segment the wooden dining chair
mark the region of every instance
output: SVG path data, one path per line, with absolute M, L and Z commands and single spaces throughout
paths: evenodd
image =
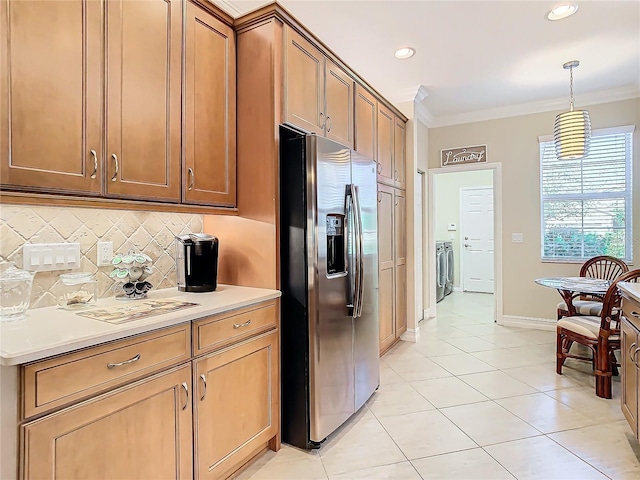
M 620 309 L 621 297 L 617 284 L 622 281 L 631 282 L 638 282 L 640 278 L 640 268 L 623 274 L 613 281 L 604 297 L 600 316 L 580 316 L 564 317 L 557 322 L 557 339 L 556 368 L 557 374 L 562 374 L 562 369 L 566 358 L 572 358 L 591 361 L 596 377 L 596 395 L 605 398 L 611 398 L 611 375 L 617 375 L 617 362 L 614 351 L 620 348 L 620 340 L 619 323 L 616 319 L 612 319 L 612 314 Z M 578 343 L 587 347 L 592 351 L 592 357 L 571 354 L 570 350 L 573 343 Z
M 613 281 L 628 270 L 628 265 L 618 258 L 610 256 L 597 256 L 588 260 L 582 265 L 579 276 Z M 577 315 L 592 316 L 600 316 L 602 309 L 602 298 L 595 296 L 586 296 L 577 292 L 573 304 Z M 565 302 L 560 302 L 557 307 L 557 316 L 558 320 L 569 315 L 569 311 Z

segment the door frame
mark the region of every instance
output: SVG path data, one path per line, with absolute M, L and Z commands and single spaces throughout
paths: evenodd
M 435 221 L 434 176 L 442 174 L 486 170 L 492 170 L 493 174 L 494 202 L 494 272 L 495 276 L 494 311 L 494 320 L 498 325 L 503 325 L 503 290 L 502 267 L 503 263 L 502 240 L 502 162 L 493 162 L 491 163 L 461 165 L 433 168 L 429 168 L 428 203 L 429 214 L 428 221 L 429 225 L 428 232 L 428 244 L 429 272 L 429 316 L 433 318 L 436 314 L 436 294 L 435 281 L 436 269 L 434 259 L 436 254 L 435 247 Z
M 464 223 L 463 218 L 463 192 L 482 189 L 491 189 L 495 196 L 493 185 L 490 186 L 486 185 L 484 186 L 461 187 L 459 192 L 460 200 L 460 206 L 459 219 L 460 217 L 459 228 L 460 233 L 459 242 L 459 246 L 460 256 L 459 260 L 460 276 L 460 290 L 464 293 L 464 265 L 463 256 L 464 240 L 462 236 L 462 232 Z M 494 273 L 494 294 L 495 292 L 495 271 Z M 495 237 L 494 239 L 494 259 L 495 257 Z M 495 223 L 495 210 L 494 212 L 494 225 Z M 494 199 L 494 209 L 495 207 L 495 197 Z

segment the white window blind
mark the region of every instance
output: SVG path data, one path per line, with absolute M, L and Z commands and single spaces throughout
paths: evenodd
M 633 126 L 593 131 L 589 155 L 579 160 L 557 160 L 553 141 L 540 141 L 541 179 L 541 206 L 542 260 L 582 261 L 598 255 L 611 255 L 631 262 L 632 257 L 632 171 L 632 140 Z

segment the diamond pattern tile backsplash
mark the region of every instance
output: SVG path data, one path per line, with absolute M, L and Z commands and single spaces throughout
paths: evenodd
M 147 253 L 154 260 L 152 273 L 147 279 L 158 289 L 176 286 L 174 236 L 190 232 L 201 233 L 203 228 L 203 216 L 199 214 L 187 214 L 80 208 L 0 205 L 0 261 L 10 261 L 22 268 L 22 245 L 26 243 L 46 243 L 79 242 L 81 250 L 81 267 L 76 271 L 95 272 L 98 279 L 98 290 L 100 298 L 112 295 L 110 288 L 114 281 L 108 277 L 113 267 L 97 267 L 97 241 L 113 241 L 114 253 L 126 253 L 131 249 Z M 55 305 L 58 275 L 71 270 L 37 272 L 32 289 L 31 308 Z

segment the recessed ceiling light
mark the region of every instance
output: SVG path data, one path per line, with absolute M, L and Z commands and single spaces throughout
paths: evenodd
M 399 59 L 407 59 L 411 57 L 415 54 L 415 49 L 410 47 L 405 47 L 398 49 L 395 53 L 395 57 Z
M 561 4 L 555 7 L 547 14 L 547 18 L 552 21 L 566 18 L 574 14 L 578 9 L 578 4 L 566 3 L 565 4 Z

